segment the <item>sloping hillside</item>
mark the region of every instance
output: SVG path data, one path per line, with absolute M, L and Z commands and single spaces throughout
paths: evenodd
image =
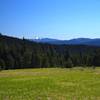
M 30 41 L 25 39 L 21 39 L 5 36 L 1 35 L 0 38 L 0 63 L 1 69 L 9 69 L 28 68 L 32 68 L 55 67 L 66 67 L 83 66 L 100 66 L 100 47 L 93 46 L 77 45 L 52 45 L 44 43 L 44 44 L 34 42 L 30 42 Z

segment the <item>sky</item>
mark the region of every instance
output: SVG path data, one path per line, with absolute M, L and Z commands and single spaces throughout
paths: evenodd
M 0 33 L 7 35 L 21 38 L 23 37 L 32 39 L 33 38 L 38 38 L 36 37 L 43 38 L 52 38 L 65 40 L 75 38 L 96 38 L 100 38 L 100 0 L 0 0 Z

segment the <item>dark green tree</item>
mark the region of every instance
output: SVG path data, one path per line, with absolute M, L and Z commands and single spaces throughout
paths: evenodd
M 5 66 L 5 61 L 2 59 L 0 59 L 0 70 L 4 70 L 6 65 Z
M 73 63 L 71 59 L 72 58 L 68 58 L 68 60 L 66 62 L 66 68 L 72 68 L 73 67 Z

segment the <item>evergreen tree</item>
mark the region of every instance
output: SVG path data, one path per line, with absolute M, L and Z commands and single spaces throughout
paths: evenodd
M 0 70 L 4 70 L 6 65 L 5 64 L 4 60 L 2 59 L 0 59 Z
M 73 67 L 73 63 L 71 59 L 72 58 L 68 58 L 68 60 L 66 62 L 66 68 L 72 68 Z

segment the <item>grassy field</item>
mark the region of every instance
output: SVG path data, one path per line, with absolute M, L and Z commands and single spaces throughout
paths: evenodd
M 78 68 L 70 69 L 50 68 L 46 69 L 45 68 L 43 69 L 27 69 L 15 70 L 11 70 L 1 71 L 0 74 L 0 100 L 100 100 L 100 68 L 96 68 L 95 70 L 86 68 L 87 69 L 82 69 Z

